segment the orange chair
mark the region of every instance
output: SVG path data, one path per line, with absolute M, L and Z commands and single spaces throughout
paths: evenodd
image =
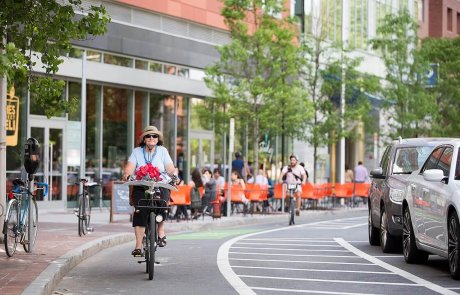
M 314 188 L 312 184 L 310 183 L 306 183 L 301 186 L 302 189 L 301 198 L 303 202 L 303 208 L 305 208 L 307 200 L 315 200 L 314 192 Z
M 367 198 L 369 197 L 370 183 L 355 183 L 354 196 L 362 197 Z
M 285 185 L 281 183 L 278 183 L 274 185 L 274 194 L 273 198 L 274 202 L 274 210 L 277 210 L 278 208 L 278 204 L 279 202 L 279 207 L 281 207 L 283 197 L 285 200 L 286 196 L 286 187 Z
M 179 186 L 178 187 L 178 191 L 171 190 L 171 198 L 170 205 L 190 205 L 191 201 L 191 192 L 192 186 L 188 185 L 181 185 Z
M 245 198 L 245 190 L 239 185 L 232 185 L 231 188 L 231 193 L 230 197 L 232 209 L 231 209 L 233 213 L 234 209 L 234 205 L 237 204 L 245 204 L 244 202 L 243 195 Z M 225 190 L 225 193 L 227 199 L 228 190 Z M 245 208 L 243 212 L 244 214 L 246 213 L 246 209 Z
M 353 196 L 353 183 L 343 183 L 345 184 L 336 183 L 334 189 L 334 196 L 336 199 L 339 198 L 351 199 Z
M 262 202 L 263 201 L 263 197 L 265 193 L 264 188 L 257 184 L 248 184 L 246 185 L 245 194 L 246 198 L 251 202 L 251 214 L 253 214 L 254 210 L 254 204 L 258 204 Z

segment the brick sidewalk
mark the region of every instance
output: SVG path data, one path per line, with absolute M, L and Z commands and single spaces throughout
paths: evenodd
M 77 232 L 77 219 L 73 216 L 75 223 L 39 222 L 39 228 L 35 247 L 32 253 L 26 253 L 23 249 L 22 245 L 18 245 L 16 254 L 11 258 L 7 257 L 4 248 L 4 244 L 0 244 L 0 294 L 5 295 L 12 295 L 21 294 L 26 287 L 52 262 L 69 251 L 83 244 L 96 239 L 113 234 L 124 232 L 132 232 L 129 222 L 120 222 L 109 224 L 100 224 L 94 225 L 96 231 L 80 238 Z

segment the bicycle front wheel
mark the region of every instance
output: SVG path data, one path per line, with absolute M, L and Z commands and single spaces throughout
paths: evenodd
M 90 226 L 91 210 L 90 202 L 90 198 L 88 194 L 85 194 L 85 201 L 84 220 L 84 234 L 86 235 Z
M 25 240 L 23 244 L 24 250 L 30 254 L 33 250 L 35 244 L 38 228 L 38 207 L 36 202 L 35 199 L 31 199 L 30 215 L 30 220 L 28 220 L 28 216 L 25 217 L 27 221 L 25 227 Z M 29 238 L 29 230 L 30 232 L 30 241 L 28 240 Z
M 78 232 L 79 236 L 86 235 L 87 231 L 86 223 L 85 220 L 86 210 L 86 206 L 85 195 L 83 194 L 82 195 L 81 194 L 79 198 L 78 223 Z
M 4 241 L 5 249 L 7 256 L 12 257 L 16 250 L 18 239 L 19 239 L 17 234 L 18 230 L 19 222 L 19 214 L 18 203 L 16 199 L 14 199 L 9 201 L 7 208 L 7 214 L 5 219 L 3 232 L 4 234 Z
M 294 220 L 295 212 L 295 199 L 292 195 L 290 198 L 290 200 L 289 221 L 289 225 L 291 225 L 295 224 Z
M 154 275 L 155 253 L 157 245 L 157 233 L 156 222 L 155 220 L 156 216 L 154 212 L 150 212 L 149 219 L 149 233 L 148 237 L 150 246 L 148 250 L 149 252 L 149 262 L 148 260 L 149 268 L 148 272 L 149 274 L 149 280 L 153 280 Z

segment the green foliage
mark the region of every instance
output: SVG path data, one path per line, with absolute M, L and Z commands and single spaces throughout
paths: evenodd
M 6 44 L 0 42 L 0 48 L 6 50 L 0 60 L 0 75 L 5 75 L 10 82 L 30 79 L 31 96 L 36 97 L 39 105 L 45 109 L 46 115 L 50 117 L 63 111 L 68 111 L 76 108 L 76 100 L 65 101 L 62 95 L 63 91 L 62 83 L 52 80 L 63 60 L 62 55 L 69 52 L 72 47 L 71 40 L 82 40 L 106 33 L 110 18 L 107 14 L 105 8 L 92 6 L 89 10 L 84 11 L 81 0 L 72 0 L 66 1 L 62 4 L 54 0 L 34 0 L 30 1 L 0 0 L 0 37 L 7 39 Z M 32 76 L 32 69 L 43 72 L 44 76 Z M 74 10 L 85 12 L 84 16 L 77 16 Z
M 387 71 L 385 88 L 383 92 L 384 98 L 384 108 L 386 108 L 391 119 L 387 121 L 393 129 L 392 137 L 400 136 L 405 137 L 416 137 L 422 135 L 428 135 L 430 132 L 430 121 L 435 114 L 436 106 L 432 95 L 424 89 L 423 80 L 419 76 L 428 70 L 428 63 L 422 57 L 418 49 L 417 26 L 414 20 L 405 9 L 398 14 L 390 14 L 385 17 L 382 25 L 377 31 L 379 35 L 376 39 L 372 40 L 373 47 L 381 52 Z
M 460 37 L 451 39 L 445 38 L 432 38 L 424 40 L 422 44 L 421 53 L 422 58 L 426 60 L 439 65 L 438 70 L 438 84 L 436 87 L 429 89 L 430 93 L 435 97 L 436 109 L 439 111 L 435 114 L 431 124 L 432 134 L 437 136 L 450 137 L 457 137 L 460 133 L 460 117 L 457 115 L 460 108 Z
M 207 68 L 205 81 L 207 85 L 213 92 L 214 97 L 207 99 L 200 113 L 219 129 L 231 117 L 235 117 L 237 124 L 237 131 L 248 125 L 252 136 L 255 166 L 258 164 L 258 152 L 259 134 L 267 133 L 272 134 L 281 134 L 299 138 L 303 136 L 306 122 L 312 115 L 311 108 L 308 101 L 304 99 L 306 95 L 298 78 L 302 60 L 299 49 L 295 44 L 295 26 L 291 19 L 279 19 L 272 16 L 282 11 L 282 5 L 275 0 L 225 0 L 222 12 L 226 23 L 230 30 L 232 40 L 230 44 L 218 47 L 220 59 L 216 64 Z

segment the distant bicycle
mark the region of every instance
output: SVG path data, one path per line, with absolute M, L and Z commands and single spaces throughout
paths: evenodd
M 166 183 L 142 180 L 132 180 L 125 182 L 125 184 L 135 186 L 144 186 L 148 187 L 145 193 L 145 199 L 141 199 L 138 204 L 135 204 L 135 208 L 147 208 L 151 212 L 149 213 L 145 230 L 145 235 L 143 241 L 144 254 L 145 260 L 143 261 L 138 261 L 138 263 L 146 263 L 146 273 L 148 273 L 149 280 L 152 280 L 154 276 L 154 264 L 159 262 L 155 262 L 155 255 L 158 245 L 158 223 L 162 222 L 163 220 L 164 211 L 169 209 L 169 204 L 164 200 L 160 198 L 160 193 L 159 186 L 171 190 L 178 190 L 175 186 Z M 170 182 L 173 183 L 174 179 Z
M 294 221 L 295 216 L 296 200 L 294 194 L 296 192 L 298 184 L 287 184 L 287 188 L 288 194 L 290 200 L 289 211 L 289 225 L 294 225 L 295 223 L 295 219 Z
M 32 252 L 36 239 L 38 227 L 38 209 L 34 194 L 32 193 L 42 190 L 44 196 L 46 196 L 48 192 L 48 186 L 46 183 L 36 182 L 36 189 L 32 192 L 27 189 L 28 181 L 25 182 L 20 179 L 15 179 L 13 182 L 13 189 L 8 195 L 9 200 L 7 206 L 3 230 L 5 250 L 8 256 L 12 257 L 16 251 L 17 245 L 19 243 L 23 245 L 25 251 L 29 253 Z M 30 220 L 29 217 L 29 207 L 31 201 Z M 28 239 L 30 235 L 30 241 Z
M 80 181 L 83 185 L 83 193 L 79 195 L 78 200 L 78 207 L 74 209 L 74 213 L 78 218 L 78 235 L 80 236 L 87 235 L 88 231 L 92 232 L 93 228 L 90 227 L 91 211 L 91 205 L 89 193 L 89 188 L 92 187 L 98 186 L 99 184 L 95 182 L 90 182 L 86 179 L 80 179 Z M 74 184 L 79 186 L 79 183 Z

